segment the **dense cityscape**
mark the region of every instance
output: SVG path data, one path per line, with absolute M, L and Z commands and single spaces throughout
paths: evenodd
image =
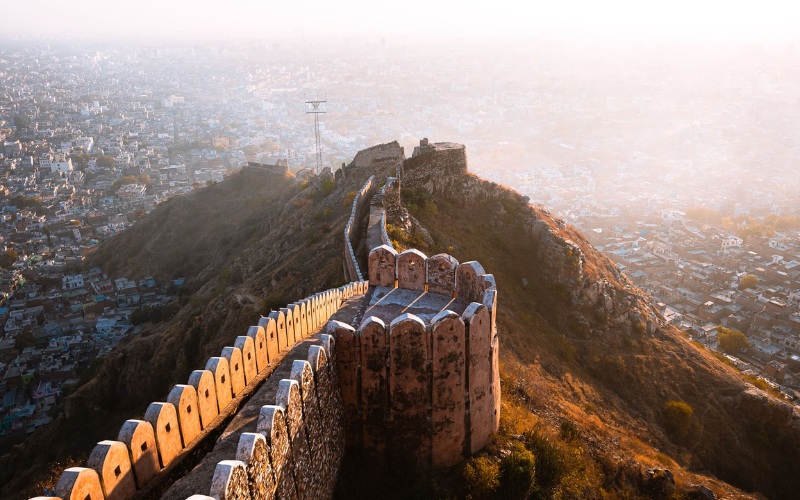
M 307 175 L 316 164 L 313 121 L 304 102 L 313 99 L 327 100 L 327 114 L 321 115 L 322 167 L 335 170 L 365 147 L 398 139 L 408 155 L 421 138 L 466 144 L 472 173 L 516 190 L 579 229 L 657 303 L 665 317 L 695 341 L 717 352 L 755 381 L 794 402 L 800 382 L 792 373 L 800 370 L 800 171 L 797 167 L 799 65 L 781 64 L 794 48 L 739 47 L 714 57 L 698 53 L 657 65 L 647 59 L 660 48 L 627 48 L 627 67 L 602 60 L 603 46 L 593 56 L 563 44 L 539 42 L 501 54 L 451 51 L 446 57 L 426 57 L 425 49 L 380 39 L 347 45 L 346 57 L 299 39 L 291 42 L 169 46 L 94 46 L 90 44 L 0 44 L 0 266 L 0 374 L 2 435 L 28 433 L 52 420 L 57 399 L 82 383 L 96 358 L 108 355 L 120 339 L 137 334 L 137 312 L 169 305 L 184 280 L 179 275 L 171 282 L 105 275 L 100 268 L 84 269 L 83 260 L 107 239 L 141 220 L 160 202 L 222 180 L 250 162 L 285 165 L 297 175 Z M 721 337 L 741 330 L 747 340 L 727 350 Z

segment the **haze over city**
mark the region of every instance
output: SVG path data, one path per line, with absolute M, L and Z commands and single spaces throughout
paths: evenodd
M 800 3 L 780 1 L 517 1 L 296 2 L 143 0 L 135 3 L 44 0 L 2 6 L 0 65 L 0 498 L 14 500 L 359 500 L 729 499 L 797 499 L 800 489 L 800 112 Z

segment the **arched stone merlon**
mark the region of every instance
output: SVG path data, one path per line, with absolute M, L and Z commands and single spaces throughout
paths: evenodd
M 394 319 L 389 326 L 390 358 L 389 363 L 389 386 L 391 405 L 388 412 L 391 416 L 394 433 L 392 455 L 399 463 L 426 467 L 430 466 L 431 439 L 428 418 L 429 390 L 429 380 L 426 375 L 430 332 L 423 321 L 415 315 L 406 313 Z
M 217 500 L 213 498 L 205 495 L 203 495 L 195 494 L 187 498 L 186 500 Z
M 125 444 L 130 454 L 130 460 L 133 466 L 136 482 L 139 489 L 146 484 L 161 470 L 159 462 L 154 432 L 151 423 L 141 420 L 127 420 L 123 425 L 118 435 L 117 440 Z
M 295 332 L 295 337 L 296 341 L 301 341 L 304 337 L 303 328 L 301 318 L 301 311 L 299 305 L 296 303 L 292 303 L 287 306 L 292 312 L 293 323 L 293 327 Z
M 286 421 L 283 410 L 279 405 L 266 405 L 261 407 L 257 423 L 257 431 L 267 438 L 270 449 L 270 458 L 276 485 L 276 498 L 292 498 L 295 493 L 295 483 L 292 471 L 293 465 L 290 449 L 290 444 L 286 426 Z M 281 497 L 281 493 L 286 495 Z
M 241 461 L 246 465 L 251 500 L 265 500 L 274 498 L 275 480 L 269 458 L 269 447 L 264 436 L 259 433 L 242 433 L 238 443 L 236 459 Z
M 208 361 L 205 368 L 213 374 L 219 412 L 222 413 L 232 399 L 231 379 L 229 369 L 228 360 L 223 357 L 211 357 Z
M 291 348 L 298 340 L 295 335 L 294 330 L 294 324 L 293 311 L 288 307 L 280 308 L 280 312 L 284 315 L 286 323 L 287 347 Z
M 312 458 L 310 452 L 304 425 L 302 399 L 299 383 L 295 380 L 289 379 L 284 379 L 279 382 L 276 398 L 276 403 L 283 408 L 286 421 L 292 457 L 295 467 L 293 471 L 299 498 L 306 498 L 311 489 L 313 478 L 312 471 L 308 470 L 312 463 Z
M 414 249 L 409 249 L 396 256 L 396 271 L 398 287 L 400 288 L 418 291 L 425 291 L 426 275 L 426 266 L 427 256 L 418 250 Z
M 493 432 L 499 431 L 501 402 L 501 387 L 499 371 L 499 336 L 495 333 L 492 340 L 492 354 L 491 361 L 492 365 L 491 378 L 491 393 L 493 409 Z
M 325 422 L 325 440 L 326 454 L 330 454 L 330 463 L 340 463 L 345 447 L 343 415 L 339 389 L 335 358 L 328 356 L 328 352 L 334 353 L 335 349 L 335 340 L 331 335 L 323 334 L 320 339 L 322 345 L 312 345 L 309 350 L 308 361 L 314 373 L 314 380 L 317 391 L 321 422 Z M 335 486 L 335 475 L 321 474 L 322 481 L 318 487 L 320 491 L 332 491 Z
M 328 302 L 327 319 L 331 319 L 329 318 L 334 314 L 336 310 L 335 301 L 335 291 L 330 289 L 326 293 L 328 298 Z
M 288 345 L 287 329 L 286 320 L 285 314 L 281 311 L 272 311 L 268 316 L 275 321 L 276 325 L 278 341 L 278 348 L 279 352 L 283 351 Z
M 497 290 L 487 290 L 484 294 L 483 298 L 481 302 L 487 307 L 491 320 L 491 330 L 492 334 L 496 334 L 496 318 L 497 294 Z
M 238 460 L 223 460 L 217 464 L 212 480 L 210 491 L 210 495 L 218 500 L 250 500 L 247 472 L 245 464 Z
M 261 317 L 258 322 L 258 325 L 264 329 L 264 333 L 267 344 L 267 351 L 268 361 L 271 362 L 277 357 L 280 352 L 280 348 L 278 336 L 277 323 L 273 317 Z
M 465 400 L 467 368 L 465 361 L 466 340 L 464 322 L 458 314 L 449 310 L 445 310 L 433 317 L 431 326 L 432 343 L 432 462 L 434 466 L 451 466 L 459 462 L 464 458 L 466 431 L 466 415 Z
M 456 270 L 459 263 L 452 255 L 441 253 L 443 254 L 437 254 L 429 258 L 427 262 L 427 276 L 428 292 L 453 297 L 455 293 L 456 285 Z
M 371 250 L 368 257 L 368 265 L 369 281 L 376 286 L 381 286 L 394 288 L 396 277 L 396 264 L 397 252 L 392 248 L 385 245 L 381 245 Z M 363 281 L 360 287 L 363 295 Z
M 181 434 L 184 444 L 187 446 L 199 435 L 202 429 L 200 421 L 200 413 L 198 405 L 197 394 L 195 388 L 191 385 L 179 385 L 173 387 L 166 401 L 176 407 Z
M 484 289 L 487 290 L 497 290 L 495 277 L 491 274 L 486 274 L 483 276 L 484 284 Z
M 89 467 L 97 472 L 100 479 L 102 490 L 106 500 L 129 500 L 136 492 L 136 484 L 131 465 L 128 449 L 123 442 L 105 440 L 98 443 L 91 453 L 87 463 Z
M 329 318 L 331 313 L 331 303 L 330 292 L 327 290 L 322 292 L 321 297 L 322 295 L 322 323 L 326 322 Z
M 481 302 L 484 294 L 484 285 L 483 277 L 486 273 L 480 264 L 475 261 L 471 261 L 460 264 L 456 270 L 456 298 L 460 299 L 466 302 Z
M 305 323 L 304 330 L 306 336 L 310 336 L 314 330 L 312 323 L 312 304 L 309 298 L 301 300 L 301 311 L 302 319 Z
M 318 295 L 316 294 L 310 297 L 309 299 L 311 303 L 312 310 L 311 315 L 312 324 L 311 329 L 316 330 L 319 325 L 319 304 Z
M 335 344 L 338 372 L 338 376 L 346 425 L 345 433 L 356 438 L 349 443 L 359 446 L 361 430 L 358 425 L 358 409 L 359 405 L 358 392 L 360 341 L 358 332 L 351 326 L 339 321 L 332 320 L 328 324 L 327 332 L 334 335 L 336 340 Z
M 104 500 L 104 496 L 102 490 L 99 477 L 96 471 L 90 468 L 72 467 L 63 471 L 56 486 L 56 493 L 62 500 Z
M 214 377 L 211 371 L 207 370 L 196 370 L 191 373 L 188 383 L 195 389 L 198 403 L 198 410 L 201 427 L 201 429 L 205 429 L 216 417 L 219 412 Z
M 177 413 L 174 406 L 169 403 L 156 402 L 150 404 L 144 416 L 144 420 L 150 423 L 153 428 L 157 447 L 162 467 L 166 467 L 183 449 L 183 445 L 178 422 Z
M 62 500 L 62 499 L 57 497 L 53 497 L 37 496 L 39 497 L 34 497 L 28 500 Z
M 318 458 L 326 456 L 326 437 L 327 429 L 323 427 L 314 377 L 313 371 L 309 362 L 302 360 L 293 360 L 290 378 L 299 384 L 302 401 L 304 422 L 310 455 L 312 459 L 309 470 L 303 477 L 306 484 L 307 498 L 318 498 L 319 490 L 323 477 L 326 473 L 324 460 Z
M 467 307 L 462 316 L 467 328 L 467 334 L 469 349 L 467 355 L 467 364 L 469 385 L 470 443 L 470 454 L 476 453 L 488 444 L 494 431 L 493 420 L 493 411 L 491 395 L 491 378 L 492 366 L 491 362 L 492 342 L 491 319 L 488 308 L 484 305 L 474 302 Z
M 246 386 L 246 380 L 244 372 L 244 367 L 243 358 L 241 350 L 235 347 L 224 347 L 221 353 L 221 357 L 225 358 L 228 362 L 228 366 L 230 374 L 231 389 L 233 397 L 236 397 Z
M 370 316 L 363 321 L 359 327 L 360 341 L 361 376 L 362 382 L 361 401 L 363 425 L 363 442 L 366 449 L 374 450 L 377 455 L 382 456 L 386 447 L 385 432 L 385 423 L 387 392 L 387 387 L 388 333 L 385 323 L 375 316 Z
M 305 303 L 302 301 L 295 303 L 289 306 L 294 308 L 293 313 L 295 321 L 295 332 L 299 339 L 305 339 L 308 335 L 308 331 L 306 322 L 305 311 Z
M 249 384 L 255 377 L 258 373 L 255 349 L 253 339 L 248 336 L 240 336 L 235 339 L 234 347 L 239 349 L 241 351 L 244 370 L 245 385 Z
M 260 373 L 269 364 L 268 349 L 266 338 L 266 333 L 264 328 L 259 326 L 251 326 L 248 330 L 247 336 L 251 338 L 253 341 L 255 353 L 256 365 L 257 373 Z

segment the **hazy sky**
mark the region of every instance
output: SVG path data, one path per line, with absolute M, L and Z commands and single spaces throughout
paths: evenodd
M 388 43 L 398 43 L 411 37 L 504 38 L 534 36 L 543 38 L 596 39 L 781 41 L 800 36 L 800 0 L 516 0 L 402 0 L 395 2 L 376 0 L 307 1 L 301 0 L 142 0 L 133 3 L 102 0 L 40 0 L 33 2 L 7 1 L 2 8 L 4 23 L 5 36 L 12 35 L 28 38 L 41 36 L 108 39 L 121 37 L 138 39 L 155 38 L 300 38 L 303 26 L 307 40 L 322 35 L 385 37 Z

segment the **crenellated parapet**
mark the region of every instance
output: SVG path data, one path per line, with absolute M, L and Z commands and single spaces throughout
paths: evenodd
M 378 189 L 378 183 L 374 176 L 370 176 L 354 198 L 350 216 L 344 231 L 344 240 L 345 244 L 344 255 L 344 268 L 345 278 L 354 281 L 360 281 L 364 279 L 355 254 L 353 243 L 356 239 L 356 233 L 358 229 L 358 221 L 366 214 L 369 209 L 369 201 Z
M 484 447 L 499 426 L 500 388 L 498 355 L 499 343 L 495 325 L 497 291 L 494 278 L 476 262 L 460 263 L 450 255 L 441 254 L 430 257 L 415 249 L 399 253 L 389 246 L 378 246 L 371 251 L 369 257 L 370 292 L 363 321 L 354 326 L 332 321 L 327 329 L 337 340 L 337 356 L 348 446 L 361 448 L 392 461 L 427 466 L 446 466 L 455 464 Z
M 174 385 L 164 402 L 153 402 L 147 409 L 142 420 L 127 420 L 114 440 L 102 441 L 92 451 L 86 467 L 74 467 L 64 470 L 56 487 L 56 500 L 122 500 L 156 498 L 174 482 L 174 471 L 180 467 L 191 468 L 206 440 L 213 442 L 242 405 L 269 377 L 292 348 L 314 335 L 348 299 L 363 295 L 368 287 L 367 282 L 354 282 L 341 287 L 324 291 L 270 313 L 217 356 L 210 358 L 203 369 L 192 371 L 187 384 Z M 209 498 L 266 500 L 277 498 L 328 499 L 332 493 L 344 449 L 344 435 L 334 339 L 324 335 L 309 348 L 307 360 L 293 360 L 290 378 L 280 381 L 275 405 L 262 407 L 257 434 L 241 434 L 237 456 L 219 463 L 215 470 Z M 209 497 L 194 495 L 195 500 Z

